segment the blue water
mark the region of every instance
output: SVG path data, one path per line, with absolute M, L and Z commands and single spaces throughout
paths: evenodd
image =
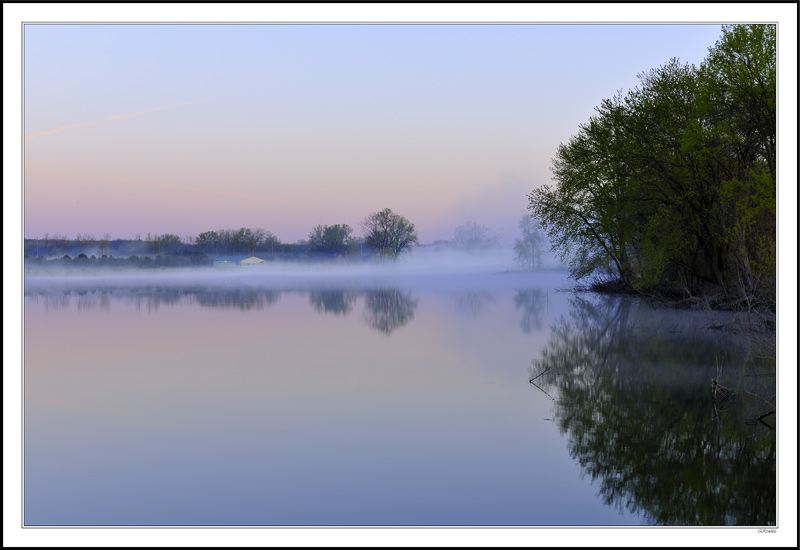
M 592 302 L 597 319 L 570 293 L 558 292 L 569 284 L 562 272 L 397 277 L 283 277 L 215 275 L 151 278 L 52 278 L 27 280 L 24 304 L 24 525 L 171 526 L 613 526 L 692 522 L 683 515 L 662 513 L 659 502 L 676 506 L 675 494 L 645 498 L 641 483 L 610 485 L 618 475 L 638 479 L 659 474 L 657 461 L 642 475 L 640 452 L 595 454 L 612 438 L 633 448 L 653 442 L 610 432 L 595 433 L 589 450 L 584 414 L 599 426 L 612 425 L 599 404 L 618 400 L 599 396 L 584 376 L 603 371 L 604 337 L 577 342 L 616 311 L 617 303 Z M 712 416 L 707 393 L 709 374 L 720 357 L 713 349 L 732 349 L 721 336 L 700 330 L 703 339 L 684 338 L 686 345 L 705 350 L 701 365 L 687 365 L 686 351 L 666 358 L 662 336 L 700 329 L 666 322 L 643 305 L 634 304 L 622 328 L 659 348 L 650 363 L 668 389 L 692 396 L 678 413 L 687 426 L 670 426 L 682 439 L 725 437 L 728 422 L 738 429 L 744 417 Z M 748 436 L 761 460 L 768 460 L 773 431 L 753 429 Z M 703 516 L 702 521 L 760 523 L 724 506 Z M 611 367 L 624 372 L 626 347 L 613 346 Z M 727 469 L 729 446 L 703 457 Z M 613 417 L 651 413 L 638 397 L 634 411 L 614 411 Z M 561 365 L 533 381 L 546 361 Z M 574 316 L 588 324 L 576 329 Z M 687 480 L 694 479 L 690 462 Z

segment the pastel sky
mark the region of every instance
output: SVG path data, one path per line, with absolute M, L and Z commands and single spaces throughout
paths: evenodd
M 454 228 L 469 219 L 483 224 L 507 243 L 517 236 L 519 219 L 526 211 L 526 193 L 550 181 L 549 165 L 558 145 L 574 134 L 602 100 L 638 84 L 637 74 L 666 63 L 672 57 L 697 65 L 721 35 L 721 24 L 27 24 L 24 28 L 24 236 L 83 233 L 118 238 L 168 232 L 184 236 L 221 228 L 264 227 L 285 243 L 303 239 L 316 224 L 348 223 L 360 235 L 359 222 L 368 214 L 388 207 L 414 221 L 422 243 L 452 238 Z

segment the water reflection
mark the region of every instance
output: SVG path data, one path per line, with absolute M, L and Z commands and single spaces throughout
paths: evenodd
M 477 317 L 485 313 L 489 304 L 495 301 L 494 297 L 490 292 L 484 291 L 470 291 L 456 294 L 454 297 L 456 308 L 460 313 L 470 317 Z
M 264 309 L 271 306 L 276 303 L 281 295 L 280 291 L 270 289 L 250 288 L 208 289 L 194 292 L 193 296 L 199 305 L 205 307 L 229 309 L 238 309 L 245 311 L 252 309 Z
M 308 295 L 310 305 L 316 313 L 346 316 L 352 312 L 360 295 L 364 298 L 364 321 L 370 328 L 388 334 L 406 325 L 413 320 L 418 301 L 410 291 L 404 291 L 397 288 L 378 288 L 357 290 L 332 288 L 300 288 L 294 287 L 276 288 L 242 284 L 225 286 L 179 285 L 139 285 L 108 287 L 97 290 L 91 290 L 80 285 L 62 289 L 43 287 L 33 287 L 25 290 L 26 299 L 36 303 L 43 299 L 46 309 L 67 309 L 74 306 L 81 310 L 100 308 L 109 309 L 112 299 L 135 305 L 137 310 L 155 311 L 164 306 L 196 305 L 209 308 L 238 309 L 243 311 L 265 309 L 275 304 L 284 293 Z M 477 296 L 470 307 L 474 311 L 483 307 L 475 301 L 491 299 L 490 294 Z
M 188 302 L 197 304 L 203 307 L 246 310 L 255 309 L 262 309 L 276 303 L 282 291 L 260 288 L 256 289 L 243 285 L 234 287 L 208 287 L 188 286 L 184 287 L 166 286 L 136 286 L 95 290 L 78 287 L 72 289 L 50 290 L 44 288 L 26 289 L 25 297 L 36 302 L 43 300 L 46 309 L 68 309 L 75 305 L 78 310 L 91 310 L 97 308 L 109 310 L 112 298 L 129 304 L 134 304 L 137 310 L 155 311 L 164 306 L 177 306 Z
M 541 330 L 543 326 L 543 319 L 546 315 L 547 295 L 541 288 L 529 288 L 517 290 L 514 299 L 514 304 L 518 309 L 522 309 L 523 315 L 520 326 L 525 334 L 529 333 L 533 330 Z
M 325 313 L 344 316 L 348 315 L 352 310 L 358 295 L 355 291 L 349 290 L 327 289 L 309 291 L 309 299 L 312 306 L 317 313 Z
M 576 298 L 572 301 L 570 313 L 554 326 L 549 343 L 530 367 L 530 382 L 555 395 L 554 414 L 561 432 L 569 435 L 568 451 L 597 485 L 604 503 L 644 516 L 649 523 L 660 525 L 774 525 L 776 520 L 776 434 L 756 419 L 774 408 L 775 363 L 756 358 L 743 344 L 727 337 L 705 333 L 686 326 L 688 316 L 666 320 L 659 313 L 634 302 L 604 297 L 593 299 Z M 716 374 L 738 395 L 715 415 L 709 414 L 712 406 L 709 383 Z
M 365 313 L 364 318 L 369 327 L 387 335 L 410 322 L 413 318 L 419 301 L 413 297 L 410 292 L 406 292 L 396 289 L 381 289 L 377 290 L 370 290 L 365 292 Z

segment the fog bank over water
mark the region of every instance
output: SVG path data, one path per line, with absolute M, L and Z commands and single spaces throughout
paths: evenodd
M 74 285 L 91 287 L 158 283 L 172 285 L 195 284 L 210 285 L 240 283 L 250 285 L 295 285 L 301 280 L 314 285 L 379 282 L 418 286 L 464 284 L 473 284 L 505 286 L 519 283 L 569 286 L 566 270 L 559 267 L 554 260 L 546 261 L 544 269 L 523 271 L 518 268 L 511 250 L 503 247 L 474 251 L 417 249 L 395 261 L 380 262 L 366 261 L 295 262 L 271 261 L 256 267 L 215 267 L 160 269 L 117 269 L 87 268 L 40 270 L 30 269 L 25 276 L 25 289 L 47 286 Z
M 353 288 L 394 287 L 423 290 L 451 290 L 477 288 L 495 290 L 529 287 L 558 290 L 570 287 L 572 283 L 568 278 L 566 271 L 558 270 L 489 272 L 451 271 L 435 271 L 431 272 L 341 268 L 314 269 L 298 267 L 292 269 L 288 268 L 279 270 L 261 269 L 218 269 L 176 270 L 159 272 L 137 273 L 133 272 L 65 274 L 38 276 L 25 276 L 25 295 L 53 292 L 100 292 L 129 289 L 240 288 L 286 290 L 296 290 L 322 288 Z

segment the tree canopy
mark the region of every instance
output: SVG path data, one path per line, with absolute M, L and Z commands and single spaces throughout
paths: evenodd
M 370 214 L 361 223 L 364 234 L 364 244 L 377 253 L 380 259 L 395 259 L 404 253 L 410 253 L 413 246 L 419 242 L 414 225 L 407 218 L 395 213 L 391 209 L 387 208 L 382 211 Z
M 336 253 L 345 253 L 350 249 L 356 246 L 357 240 L 351 236 L 352 230 L 350 226 L 346 224 L 335 224 L 330 226 L 326 225 L 317 225 L 309 234 L 308 241 L 313 251 Z
M 208 231 L 200 233 L 195 240 L 195 244 L 205 251 L 220 254 L 250 253 L 254 251 L 272 251 L 274 247 L 280 245 L 280 241 L 273 233 L 262 228 L 251 228 L 244 227 L 237 229 L 222 229 L 215 231 Z
M 541 220 L 555 251 L 568 263 L 575 279 L 603 273 L 630 288 L 663 287 L 691 296 L 708 287 L 758 296 L 774 302 L 776 225 L 775 220 L 776 81 L 774 25 L 735 25 L 723 27 L 721 36 L 699 68 L 674 60 L 639 76 L 640 85 L 626 94 L 603 100 L 593 115 L 566 144 L 560 144 L 552 163 L 555 186 L 544 186 L 528 194 L 531 215 Z

